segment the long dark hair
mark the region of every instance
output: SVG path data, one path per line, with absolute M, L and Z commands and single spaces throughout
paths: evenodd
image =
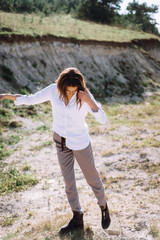
M 67 68 L 62 71 L 59 76 L 57 80 L 56 81 L 58 90 L 60 94 L 59 98 L 63 100 L 67 106 L 68 102 L 68 100 L 66 90 L 67 86 L 78 87 L 78 89 L 77 93 L 78 93 L 79 89 L 80 90 L 84 91 L 86 87 L 86 83 L 84 78 L 83 76 L 78 69 L 74 68 L 70 67 L 72 68 Z M 81 108 L 82 103 L 80 99 L 78 99 L 78 94 L 77 94 L 76 99 L 77 106 L 79 104 Z

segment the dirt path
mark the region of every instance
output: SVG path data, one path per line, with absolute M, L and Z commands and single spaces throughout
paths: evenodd
M 160 148 L 152 147 L 131 148 L 125 144 L 133 138 L 135 133 L 134 129 L 121 126 L 116 131 L 113 129 L 108 132 L 109 126 L 105 125 L 99 127 L 98 133 L 91 136 L 96 165 L 101 175 L 105 188 L 111 214 L 112 222 L 108 230 L 102 230 L 100 223 L 100 211 L 91 189 L 86 182 L 77 164 L 75 164 L 77 183 L 81 203 L 85 213 L 84 218 L 86 228 L 84 236 L 69 235 L 62 239 L 89 239 L 99 240 L 103 239 L 118 240 L 147 240 L 158 239 L 156 232 L 159 227 L 160 230 L 160 175 L 156 168 L 158 166 L 160 158 Z M 36 128 L 43 123 L 18 118 L 23 121 L 23 128 L 30 129 L 30 134 L 24 136 L 22 140 L 17 145 L 17 150 L 7 160 L 8 164 L 21 169 L 26 161 L 31 168 L 28 172 L 35 173 L 39 180 L 38 184 L 29 188 L 25 191 L 13 193 L 4 196 L 0 196 L 0 212 L 1 222 L 7 219 L 14 219 L 11 225 L 0 226 L 0 240 L 42 240 L 61 239 L 58 234 L 58 230 L 71 216 L 71 211 L 65 196 L 64 185 L 57 159 L 55 146 L 54 144 L 46 146 L 43 144 L 52 140 L 52 131 L 36 131 Z M 148 130 L 141 133 L 141 139 L 154 133 Z M 154 136 L 160 140 L 160 136 L 158 132 Z

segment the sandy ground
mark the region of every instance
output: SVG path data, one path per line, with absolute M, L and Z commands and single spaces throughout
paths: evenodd
M 30 172 L 36 175 L 39 179 L 39 184 L 28 188 L 27 190 L 9 194 L 4 196 L 0 196 L 0 215 L 1 219 L 0 232 L 0 240 L 6 240 L 10 239 L 19 240 L 27 240 L 75 239 L 93 239 L 99 240 L 103 239 L 120 240 L 146 240 L 159 239 L 150 231 L 156 227 L 160 229 L 160 174 L 152 167 L 159 163 L 160 157 L 160 149 L 155 147 L 141 148 L 132 148 L 124 146 L 124 142 L 128 142 L 134 134 L 134 129 L 122 126 L 117 130 L 107 131 L 108 125 L 100 126 L 98 133 L 91 136 L 91 140 L 97 168 L 101 175 L 104 184 L 112 221 L 110 226 L 107 230 L 103 230 L 100 223 L 101 219 L 100 211 L 95 197 L 90 187 L 86 182 L 80 169 L 75 161 L 75 167 L 77 183 L 80 200 L 84 211 L 85 233 L 76 236 L 71 234 L 63 238 L 58 235 L 58 231 L 61 225 L 67 222 L 72 215 L 65 193 L 64 185 L 57 159 L 55 145 L 53 144 L 38 150 L 33 150 L 35 146 L 38 146 L 48 141 L 52 141 L 52 132 L 48 131 L 43 132 L 34 130 L 42 123 L 20 118 L 17 120 L 23 120 L 23 128 L 30 129 L 31 133 L 24 136 L 22 140 L 17 144 L 17 150 L 5 161 L 17 168 L 22 168 L 25 162 L 31 167 Z M 13 218 L 14 222 L 8 226 L 2 226 L 2 221 L 7 218 Z M 142 138 L 148 136 L 152 133 L 148 130 L 141 133 Z M 114 139 L 115 133 L 120 139 Z M 155 137 L 160 139 L 158 132 Z

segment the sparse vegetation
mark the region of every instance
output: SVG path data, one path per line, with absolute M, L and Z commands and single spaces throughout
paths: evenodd
M 107 157 L 111 156 L 115 154 L 118 154 L 118 149 L 112 149 L 114 148 L 102 151 L 101 155 L 102 153 L 102 157 Z
M 157 225 L 158 224 L 152 224 L 150 227 L 150 234 L 155 238 L 158 240 L 160 240 L 160 231 Z
M 1 219 L 0 224 L 2 227 L 10 226 L 13 225 L 17 218 L 16 216 L 13 216 L 9 217 L 3 217 L 5 218 Z
M 23 171 L 25 172 L 30 170 L 31 168 L 31 166 L 26 162 L 25 162 L 22 168 Z
M 47 141 L 49 142 L 45 142 L 37 146 L 32 147 L 31 146 L 30 151 L 40 151 L 42 148 L 47 147 L 53 145 L 53 141 Z
M 143 126 L 145 123 L 145 129 L 148 127 L 153 129 L 155 128 L 156 130 L 158 123 L 150 125 L 151 118 L 154 122 L 154 117 L 158 116 L 160 113 L 160 96 L 155 96 L 157 97 L 153 97 L 148 101 L 143 101 L 139 103 L 133 104 L 126 104 L 104 105 L 104 109 L 110 121 L 111 121 L 114 127 L 117 124 L 123 125 L 127 126 L 132 127 L 143 130 Z
M 15 192 L 26 189 L 30 186 L 34 185 L 38 183 L 38 179 L 34 176 L 28 174 L 22 173 L 18 170 L 15 168 L 10 168 L 7 170 L 1 171 L 0 174 L 0 194 L 2 195 L 6 194 L 10 192 L 17 191 Z
M 2 138 L 2 133 L 0 136 L 0 159 L 2 159 L 6 157 L 11 155 L 16 149 L 15 143 L 16 145 L 19 141 L 21 137 L 18 135 L 12 134 L 11 136 L 3 137 Z M 14 145 L 14 148 L 9 148 L 9 145 Z
M 107 124 L 103 126 L 98 124 L 91 115 L 87 115 L 87 122 L 89 126 L 89 131 L 94 134 L 94 138 L 101 136 L 104 141 L 99 148 L 98 156 L 102 159 L 102 164 L 103 168 L 100 173 L 111 204 L 111 214 L 117 216 L 125 203 L 126 211 L 132 215 L 132 204 L 135 206 L 138 200 L 139 207 L 145 208 L 150 199 L 154 204 L 159 204 L 159 198 L 155 193 L 159 188 L 160 164 L 156 162 L 151 161 L 147 150 L 159 149 L 159 134 L 160 124 L 159 120 L 160 110 L 160 96 L 154 96 L 145 100 L 135 104 L 131 103 L 121 103 L 109 104 L 103 101 L 103 107 L 109 119 Z M 14 106 L 12 102 L 8 101 L 0 102 L 2 107 L 1 113 L 3 125 L 1 121 L 1 147 L 3 158 L 1 162 L 0 183 L 0 193 L 2 196 L 12 192 L 16 195 L 16 191 L 22 191 L 38 183 L 38 179 L 33 176 L 32 169 L 33 157 L 35 160 L 35 171 L 39 172 L 36 168 L 39 158 L 39 154 L 46 155 L 50 159 L 51 147 L 53 143 L 51 138 L 41 138 L 44 134 L 52 138 L 51 126 L 52 122 L 51 107 L 49 103 L 22 108 Z M 54 209 L 55 215 L 53 218 L 41 219 L 30 228 L 24 224 L 24 226 L 20 226 L 20 231 L 25 231 L 26 236 L 31 239 L 38 238 L 59 240 L 58 231 L 60 227 L 68 221 L 70 215 L 61 216 L 56 214 L 67 210 L 67 204 L 63 202 Z M 55 171 L 55 164 L 52 171 L 48 173 L 47 164 L 52 165 L 51 161 L 46 159 L 43 166 L 42 182 L 39 182 L 40 188 L 43 192 L 42 196 L 46 196 L 47 208 L 53 207 L 53 202 L 56 196 L 52 196 L 53 186 L 55 193 L 59 190 L 60 181 Z M 25 121 L 22 127 L 12 128 L 8 125 L 13 121 L 15 116 L 20 116 L 23 122 L 23 117 L 33 123 L 33 127 L 28 127 Z M 20 220 L 21 216 L 17 218 L 11 215 L 2 217 L 4 228 L 8 229 Z M 91 226 L 85 228 L 83 239 L 88 240 L 95 240 L 100 239 L 99 235 L 95 233 Z M 38 210 L 28 208 L 25 211 L 27 222 L 37 218 L 38 214 Z M 156 238 L 159 238 L 158 225 L 153 226 L 151 221 L 151 226 L 147 233 Z M 17 234 L 22 235 L 16 228 L 15 233 L 6 235 L 6 239 L 18 239 Z M 80 239 L 81 234 L 72 233 L 67 235 L 65 239 Z M 7 155 L 13 154 L 13 150 L 16 157 L 18 152 L 19 159 L 14 159 L 10 166 L 9 161 L 12 157 L 7 158 Z M 120 198 L 121 194 L 125 197 L 127 193 L 130 198 L 127 203 Z M 93 209 L 90 202 L 88 201 L 88 207 L 87 214 L 91 214 L 90 209 Z M 85 196 L 93 197 L 92 191 L 86 191 Z M 84 190 L 83 184 L 78 186 L 81 195 Z M 27 142 L 28 146 L 23 146 L 22 153 L 19 145 L 23 144 Z M 134 228 L 141 232 L 141 223 Z M 36 136 L 36 142 L 32 138 L 32 134 Z M 57 177 L 57 185 L 53 181 L 53 173 L 55 182 Z M 135 215 L 139 208 L 133 210 Z M 146 177 L 144 178 L 140 177 L 143 173 Z M 118 206 L 114 204 L 117 198 Z M 127 222 L 127 227 L 133 223 Z M 24 162 L 17 162 L 24 158 Z M 46 176 L 44 172 L 44 165 L 46 169 Z M 114 175 L 109 175 L 111 171 Z M 137 193 L 135 202 L 135 192 Z M 148 198 L 146 201 L 146 192 Z M 127 214 L 122 212 L 119 214 Z
M 39 127 L 35 130 L 41 131 L 44 132 L 42 131 L 47 131 L 51 129 L 45 125 L 43 125 Z

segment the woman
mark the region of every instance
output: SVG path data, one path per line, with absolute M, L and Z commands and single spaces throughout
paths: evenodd
M 62 227 L 59 232 L 63 234 L 76 229 L 83 229 L 84 225 L 83 220 L 83 212 L 79 200 L 74 171 L 74 159 L 75 157 L 88 183 L 91 187 L 98 201 L 101 211 L 101 223 L 103 228 L 106 229 L 110 226 L 110 217 L 103 186 L 98 172 L 95 167 L 91 144 L 85 119 L 88 112 L 92 114 L 98 122 L 102 124 L 106 123 L 107 118 L 103 110 L 99 107 L 91 93 L 86 88 L 86 84 L 84 78 L 77 68 L 68 68 L 61 72 L 55 83 L 50 85 L 42 90 L 30 96 L 22 95 L 1 94 L 0 99 L 10 99 L 14 101 L 16 105 L 26 104 L 27 105 L 31 105 L 41 103 L 46 101 L 50 101 L 52 105 L 52 111 L 54 119 L 53 129 L 54 133 L 53 138 L 55 142 L 57 151 L 58 158 L 65 184 L 65 189 L 69 203 L 73 212 L 73 217 L 68 224 Z

